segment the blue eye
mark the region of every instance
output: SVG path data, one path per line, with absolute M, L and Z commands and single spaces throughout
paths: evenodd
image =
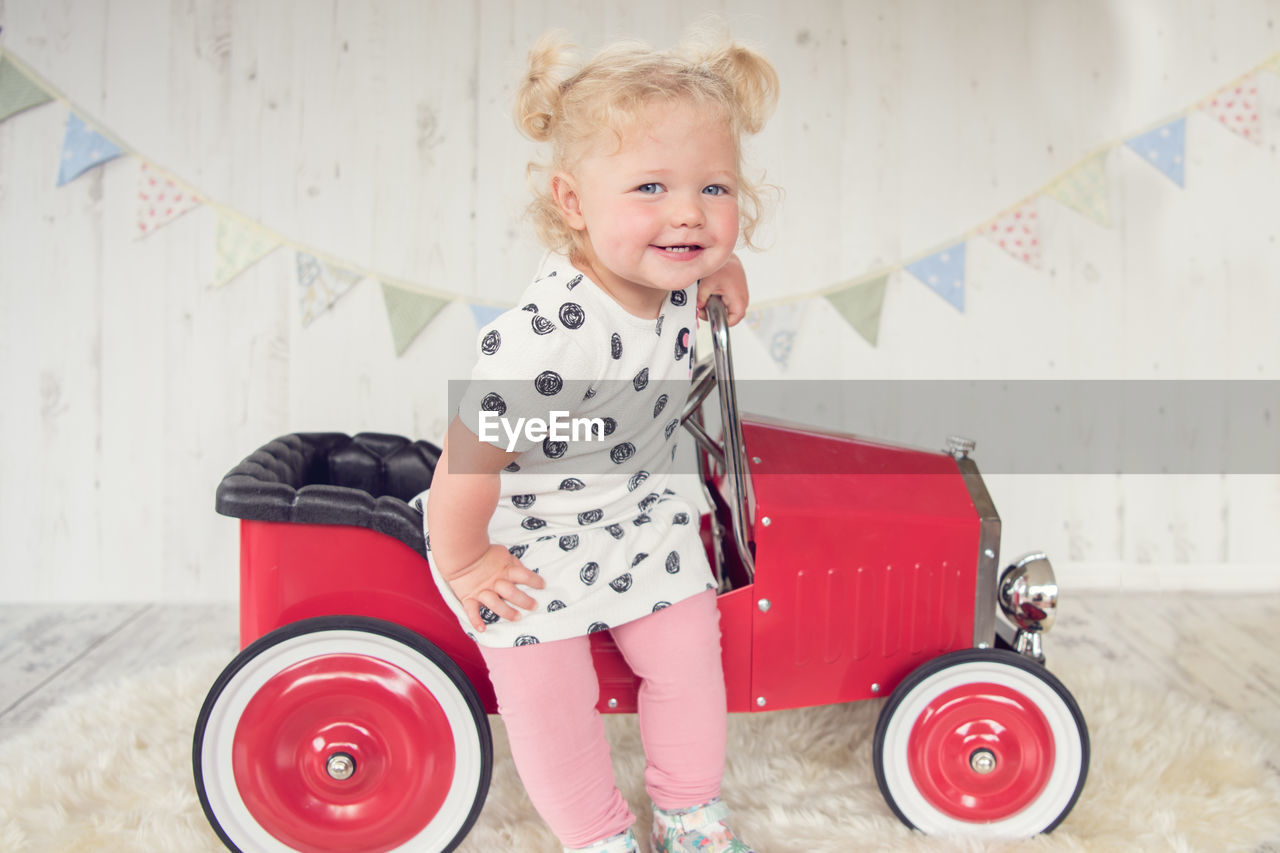
M 658 183 L 647 183 L 637 187 L 637 191 L 646 194 L 656 194 L 662 190 L 662 185 Z
M 703 188 L 703 193 L 714 196 L 729 195 L 729 189 L 722 185 L 711 185 Z

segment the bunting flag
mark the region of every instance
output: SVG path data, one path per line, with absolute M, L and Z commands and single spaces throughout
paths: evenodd
M 1109 201 L 1109 187 L 1105 165 L 1107 152 L 1103 151 L 1086 159 L 1050 185 L 1046 190 L 1046 194 L 1079 213 L 1105 227 L 1110 228 Z
M 25 110 L 51 101 L 52 97 L 35 83 L 5 56 L 0 56 L 0 122 Z
M 744 319 L 747 325 L 765 348 L 773 362 L 781 369 L 787 369 L 795 341 L 803 324 L 809 303 L 807 300 L 782 304 L 762 309 L 750 311 Z
M 941 296 L 958 310 L 964 312 L 964 300 L 966 251 L 966 244 L 961 242 L 906 266 L 907 270 L 918 279 Z
M 505 309 L 496 307 L 471 303 L 470 308 L 478 331 L 484 328 L 494 321 L 497 317 L 503 313 Z
M 125 153 L 120 148 L 97 132 L 89 128 L 85 124 L 73 111 L 68 116 L 57 182 L 57 186 L 63 186 L 89 169 L 118 157 Z
M 866 340 L 873 346 L 877 345 L 880 322 L 889 274 L 887 273 L 868 281 L 855 284 L 841 290 L 826 294 L 826 298 L 849 324 Z
M 875 346 L 889 277 L 901 269 L 909 272 L 960 311 L 965 311 L 967 238 L 981 234 L 1030 267 L 1041 270 L 1043 263 L 1038 199 L 1045 195 L 1105 227 L 1111 227 L 1108 154 L 1123 144 L 1180 186 L 1186 185 L 1186 118 L 1192 111 L 1204 112 L 1225 128 L 1258 145 L 1263 141 L 1260 75 L 1265 70 L 1280 74 L 1279 52 L 1213 94 L 1168 117 L 1153 130 L 1125 135 L 1095 149 L 1062 174 L 990 222 L 968 231 L 948 247 L 910 263 L 899 262 L 856 280 L 805 293 L 795 293 L 749 313 L 747 321 L 780 369 L 786 370 L 805 321 L 808 304 L 822 295 L 862 337 Z M 294 248 L 303 326 L 310 324 L 364 277 L 379 280 L 397 354 L 402 354 L 448 303 L 460 298 L 455 294 L 428 291 L 427 287 L 394 281 L 307 248 L 214 201 L 201 198 L 180 179 L 163 173 L 134 151 L 121 148 L 108 131 L 93 131 L 73 103 L 19 60 L 0 51 L 0 122 L 40 104 L 56 101 L 69 107 L 57 184 L 62 186 L 91 168 L 129 152 L 141 161 L 136 199 L 135 236 L 144 237 L 197 206 L 207 204 L 217 211 L 215 286 L 222 286 L 283 244 Z M 467 302 L 478 329 L 489 325 L 505 308 Z M 438 245 L 431 258 L 436 267 L 443 268 Z M 429 266 L 428 278 L 437 277 Z
M 223 214 L 218 217 L 216 236 L 216 269 L 214 287 L 221 287 L 244 271 L 281 244 L 268 233 L 260 228 Z
M 199 197 L 143 161 L 139 170 L 137 196 L 136 238 L 145 237 L 202 203 Z
M 1201 105 L 1201 110 L 1212 117 L 1233 132 L 1256 144 L 1262 144 L 1262 139 L 1257 74 L 1250 75 L 1238 84 L 1223 90 Z
M 1125 144 L 1181 187 L 1185 187 L 1185 135 L 1186 121 L 1184 116 L 1160 127 L 1127 140 Z
M 322 314 L 327 311 L 363 277 L 360 273 L 333 265 L 305 252 L 297 251 L 296 256 L 297 282 L 300 290 L 299 296 L 303 327 L 307 326 Z
M 381 280 L 380 284 L 392 333 L 396 354 L 400 356 L 420 333 L 450 301 L 448 300 L 402 288 Z
M 983 234 L 1012 256 L 1038 270 L 1042 269 L 1041 257 L 1040 222 L 1034 201 L 1022 205 L 1006 213 L 982 230 Z

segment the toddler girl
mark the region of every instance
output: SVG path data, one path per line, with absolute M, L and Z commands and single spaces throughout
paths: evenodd
M 759 131 L 776 101 L 777 77 L 767 60 L 735 43 L 658 52 L 632 44 L 612 47 L 575 69 L 562 42 L 547 36 L 534 48 L 517 100 L 517 121 L 528 136 L 551 145 L 551 160 L 531 210 L 540 236 L 552 252 L 517 305 L 480 332 L 477 364 L 448 433 L 425 508 L 432 570 L 446 600 L 478 643 L 489 669 L 517 768 L 533 803 L 568 850 L 633 851 L 633 814 L 615 786 L 587 635 L 607 628 L 641 683 L 638 700 L 656 852 L 748 850 L 731 830 L 719 790 L 725 762 L 726 710 L 715 585 L 699 535 L 698 510 L 670 488 L 669 480 L 691 368 L 690 343 L 697 307 L 712 291 L 721 293 L 735 322 L 746 309 L 746 284 L 734 252 L 740 233 L 749 244 L 757 213 L 758 191 L 741 173 L 740 136 Z

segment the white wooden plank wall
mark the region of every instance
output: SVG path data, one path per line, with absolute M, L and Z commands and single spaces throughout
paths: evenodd
M 667 46 L 703 11 L 718 11 L 776 62 L 785 85 L 780 110 L 750 155 L 787 192 L 766 233 L 771 249 L 746 261 L 758 301 L 824 288 L 945 242 L 1034 191 L 1095 147 L 1177 112 L 1280 49 L 1280 0 L 1087 0 L 1073 3 L 949 2 L 519 2 L 160 0 L 0 0 L 2 43 L 138 152 L 213 198 L 292 240 L 384 274 L 483 300 L 512 300 L 540 252 L 520 220 L 530 148 L 513 129 L 507 107 L 528 46 L 547 27 L 565 27 L 589 47 L 628 34 Z M 305 330 L 296 303 L 292 252 L 278 252 L 215 292 L 214 213 L 201 208 L 140 242 L 132 238 L 136 161 L 120 159 L 58 190 L 53 187 L 66 110 L 46 105 L 0 124 L 0 595 L 9 600 L 229 600 L 235 592 L 236 524 L 212 514 L 213 491 L 222 472 L 267 439 L 290 430 L 381 430 L 437 439 L 443 429 L 445 380 L 466 375 L 475 327 L 464 303 L 452 305 L 401 359 L 394 358 L 379 289 L 367 281 Z M 788 376 L 808 378 L 1280 378 L 1280 76 L 1261 75 L 1266 145 L 1250 145 L 1198 114 L 1188 120 L 1188 187 L 1182 191 L 1126 150 L 1111 154 L 1111 231 L 1045 201 L 1045 270 L 1034 271 L 973 240 L 964 315 L 903 274 L 891 279 L 877 348 L 867 345 L 821 300 L 811 302 Z M 1006 553 L 1037 545 L 1054 555 L 1066 582 L 1093 585 L 1280 587 L 1280 477 L 992 476 L 989 481 L 1005 522 Z M 741 376 L 779 375 L 750 335 L 735 334 Z M 946 436 L 948 424 L 898 423 L 886 416 L 882 438 Z

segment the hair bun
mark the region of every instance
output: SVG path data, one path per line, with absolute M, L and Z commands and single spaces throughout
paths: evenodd
M 527 137 L 540 142 L 549 139 L 558 114 L 562 93 L 562 84 L 570 75 L 573 45 L 562 31 L 553 31 L 543 35 L 528 53 L 528 71 L 516 94 L 514 109 L 517 126 Z

